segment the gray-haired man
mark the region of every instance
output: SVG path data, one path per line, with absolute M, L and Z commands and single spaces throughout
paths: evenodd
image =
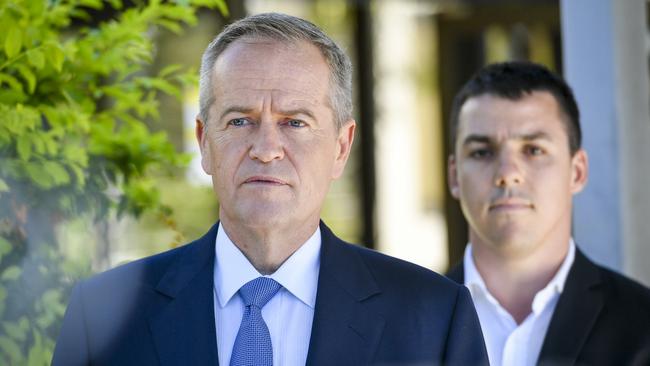
M 203 364 L 258 365 L 479 364 L 488 362 L 478 321 L 467 289 L 421 267 L 340 241 L 320 220 L 320 213 L 329 185 L 342 174 L 351 149 L 356 124 L 351 115 L 351 67 L 348 58 L 335 43 L 310 22 L 280 14 L 260 14 L 231 24 L 209 45 L 202 59 L 200 107 L 196 130 L 205 172 L 212 176 L 214 189 L 220 200 L 220 221 L 203 237 L 183 247 L 120 267 L 79 284 L 73 293 L 53 361 L 55 365 L 105 364 L 110 365 L 194 365 Z

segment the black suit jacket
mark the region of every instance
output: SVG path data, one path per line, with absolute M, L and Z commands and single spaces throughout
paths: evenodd
M 562 293 L 555 308 L 538 360 L 539 365 L 650 365 L 650 290 L 642 285 L 592 262 L 580 250 L 576 250 L 575 260 L 570 270 Z M 449 272 L 448 277 L 459 283 L 464 283 L 464 271 L 462 263 Z
M 307 365 L 421 365 L 428 364 L 463 365 L 487 364 L 487 356 L 478 320 L 467 289 L 424 268 L 340 241 L 325 225 L 321 224 L 322 241 L 320 270 L 314 316 L 307 360 Z M 82 282 L 74 288 L 52 361 L 54 365 L 218 365 L 213 296 L 214 245 L 217 229 L 216 224 L 205 236 L 185 246 L 119 267 Z

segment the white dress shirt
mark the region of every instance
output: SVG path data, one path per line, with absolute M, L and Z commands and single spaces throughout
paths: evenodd
M 482 278 L 475 265 L 472 255 L 472 247 L 471 243 L 467 245 L 464 256 L 464 281 L 470 292 L 474 302 L 483 333 L 488 353 L 490 365 L 497 366 L 524 366 L 536 364 L 551 318 L 560 295 L 563 290 L 567 276 L 575 257 L 575 243 L 571 240 L 567 255 L 555 275 L 547 285 L 535 295 L 532 305 L 532 311 L 521 324 L 517 325 L 514 319 L 489 292 Z
M 273 364 L 282 366 L 305 365 L 308 351 L 314 312 L 320 263 L 321 234 L 319 227 L 308 240 L 282 264 L 276 272 L 268 276 L 283 286 L 262 309 L 262 315 L 268 327 L 273 347 Z M 219 365 L 229 365 L 233 347 L 244 312 L 243 300 L 238 292 L 241 286 L 254 279 L 263 276 L 251 264 L 243 254 L 232 242 L 221 225 L 219 225 L 215 249 L 216 253 L 214 269 L 214 307 Z

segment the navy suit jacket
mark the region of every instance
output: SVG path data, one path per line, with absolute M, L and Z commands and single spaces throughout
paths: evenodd
M 577 248 L 574 261 L 551 319 L 537 363 L 541 365 L 650 365 L 650 290 L 643 286 L 617 273 L 595 264 Z M 464 271 L 462 263 L 449 272 L 448 276 L 459 283 L 464 283 Z
M 422 267 L 343 242 L 321 223 L 321 260 L 313 324 L 306 365 L 464 365 L 487 364 L 487 356 L 477 316 L 467 289 Z M 77 285 L 73 291 L 54 354 L 53 365 L 218 365 L 213 298 L 214 245 L 217 229 L 216 224 L 205 236 L 187 245 L 107 271 Z

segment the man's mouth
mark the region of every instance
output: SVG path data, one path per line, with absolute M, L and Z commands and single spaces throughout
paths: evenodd
M 532 203 L 527 200 L 516 198 L 507 198 L 503 199 L 498 199 L 492 202 L 489 207 L 489 211 L 510 211 L 525 210 L 532 209 L 533 207 Z
M 281 179 L 275 177 L 267 176 L 254 176 L 246 179 L 243 183 L 246 184 L 272 185 L 287 185 L 289 184 L 285 181 Z

